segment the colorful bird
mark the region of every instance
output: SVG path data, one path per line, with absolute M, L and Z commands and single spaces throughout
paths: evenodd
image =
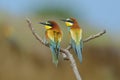
M 83 45 L 82 38 L 82 30 L 77 21 L 75 18 L 67 18 L 69 19 L 62 20 L 62 22 L 63 20 L 68 28 L 69 33 L 70 32 L 71 39 L 71 43 L 72 47 L 77 55 L 79 59 L 80 63 L 82 63 L 82 46 L 83 48 L 82 43 Z
M 45 22 L 41 22 L 39 23 L 45 25 L 46 32 L 45 30 L 45 32 L 46 38 L 49 44 L 50 49 L 51 49 L 53 62 L 55 65 L 56 63 L 56 67 L 58 63 L 58 59 L 60 51 L 60 44 L 62 36 L 62 31 L 61 31 L 59 26 L 58 25 L 55 21 L 46 21 L 48 22 L 43 23 Z

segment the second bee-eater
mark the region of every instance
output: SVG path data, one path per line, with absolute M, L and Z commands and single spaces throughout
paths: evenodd
M 75 18 L 67 18 L 69 19 L 62 20 L 62 22 L 63 20 L 68 28 L 69 33 L 70 32 L 71 39 L 71 43 L 72 47 L 77 55 L 79 59 L 80 63 L 82 63 L 82 46 L 83 48 L 82 43 L 83 45 L 82 38 L 82 30 L 77 21 Z
M 56 67 L 58 63 L 58 59 L 60 51 L 60 44 L 62 36 L 62 31 L 61 31 L 59 26 L 58 25 L 55 21 L 46 21 L 48 22 L 43 23 L 45 22 L 41 22 L 39 23 L 45 25 L 46 32 L 45 30 L 45 32 L 46 38 L 49 44 L 49 46 L 51 50 L 52 55 L 53 63 L 56 64 Z

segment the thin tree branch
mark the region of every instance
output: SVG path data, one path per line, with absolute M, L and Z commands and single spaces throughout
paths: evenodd
M 70 50 L 65 49 L 65 51 L 67 54 L 71 63 L 71 66 L 73 70 L 77 80 L 82 80 L 80 74 L 76 65 L 76 63 L 73 57 L 73 55 L 68 51 Z
M 89 37 L 82 41 L 85 43 L 89 41 L 99 37 L 106 33 L 106 30 L 104 30 L 94 35 L 89 36 Z
M 72 69 L 74 73 L 77 80 L 82 80 L 78 70 L 77 67 L 76 63 L 72 55 L 69 51 L 71 48 L 71 46 L 69 46 L 65 49 L 62 49 L 61 47 L 60 52 L 62 53 L 63 57 L 70 60 Z M 33 26 L 32 28 L 32 24 L 30 20 L 31 19 L 26 18 L 26 20 L 30 29 L 31 30 L 33 34 L 39 42 L 48 47 L 49 47 L 49 44 L 44 43 L 44 42 L 41 37 L 40 38 L 36 32 L 35 33 Z M 92 36 L 91 36 L 84 40 L 84 43 L 96 38 L 99 37 L 105 33 L 106 32 L 104 29 L 104 31 Z M 63 55 L 63 53 L 64 53 L 64 54 Z
M 43 39 L 40 37 L 39 36 L 34 30 L 34 27 L 33 29 L 32 24 L 29 18 L 26 18 L 26 20 L 30 29 L 32 33 L 38 41 L 44 45 L 48 46 L 48 44 L 44 43 Z

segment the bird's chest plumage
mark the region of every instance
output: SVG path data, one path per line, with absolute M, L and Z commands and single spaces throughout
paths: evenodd
M 60 32 L 56 30 L 47 30 L 46 33 L 46 38 L 49 40 L 51 40 L 55 42 L 61 41 L 61 36 L 62 36 L 61 32 Z
M 70 30 L 70 34 L 72 39 L 77 43 L 79 43 L 82 37 L 82 29 L 78 28 L 73 28 L 71 29 Z

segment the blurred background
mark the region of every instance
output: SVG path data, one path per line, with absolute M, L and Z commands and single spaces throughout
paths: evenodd
M 75 60 L 76 60 L 79 71 L 83 80 L 120 80 L 120 40 L 119 33 L 120 35 L 120 14 L 119 6 L 120 8 L 120 1 L 118 0 L 63 0 L 0 0 L 0 80 L 76 80 L 76 79 L 71 68 L 70 63 L 69 61 L 64 61 L 61 56 L 59 62 L 57 69 L 56 66 L 52 63 L 51 54 L 49 48 L 46 47 L 38 42 L 32 34 L 26 22 L 25 18 L 28 17 L 32 22 L 32 24 L 39 35 L 44 38 L 44 31 L 45 31 L 44 27 L 37 23 L 41 21 L 53 20 L 57 21 L 64 33 L 63 39 L 61 44 L 64 49 L 69 43 L 69 38 L 65 39 L 68 35 L 67 29 L 64 23 L 58 20 L 61 19 L 65 19 L 71 17 L 73 17 L 77 19 L 79 23 L 83 30 L 83 39 L 87 38 L 89 36 L 97 33 L 105 29 L 106 29 L 107 33 L 104 35 L 91 41 L 84 44 L 83 57 L 83 62 L 81 65 L 79 62 L 73 51 L 71 49 L 71 52 L 74 56 Z

